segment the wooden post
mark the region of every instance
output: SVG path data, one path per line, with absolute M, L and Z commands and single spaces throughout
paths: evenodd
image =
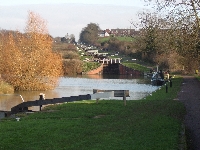
M 99 98 L 96 99 L 96 104 L 100 103 L 99 102 Z
M 124 90 L 123 100 L 124 102 L 124 106 L 126 106 L 126 90 Z
M 45 94 L 41 93 L 40 93 L 39 97 L 39 101 L 46 99 L 45 98 Z M 40 112 L 42 108 L 42 105 L 40 105 Z
M 172 80 L 170 78 L 169 83 L 170 81 L 170 87 L 172 87 Z

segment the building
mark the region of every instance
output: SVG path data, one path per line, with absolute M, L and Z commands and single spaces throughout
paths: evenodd
M 99 37 L 109 37 L 110 35 L 110 30 L 108 29 L 104 30 L 100 30 L 98 34 Z
M 115 36 L 128 36 L 133 37 L 139 34 L 139 31 L 137 31 L 134 29 L 111 29 L 110 35 Z
M 111 29 L 108 29 L 104 30 L 100 30 L 98 34 L 100 38 L 101 37 L 118 36 L 126 36 L 133 37 L 139 35 L 139 31 L 137 31 L 134 29 L 113 29 L 109 30 Z

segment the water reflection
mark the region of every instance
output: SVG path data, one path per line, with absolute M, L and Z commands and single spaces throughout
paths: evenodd
M 122 76 L 113 76 L 91 75 L 83 75 L 85 76 L 67 77 L 61 77 L 59 81 L 58 85 L 54 90 L 44 91 L 19 91 L 12 95 L 0 95 L 0 110 L 4 110 L 9 111 L 11 107 L 23 102 L 20 96 L 21 94 L 24 100 L 25 101 L 29 101 L 38 100 L 39 98 L 39 94 L 41 93 L 45 93 L 45 97 L 48 99 L 61 97 L 78 96 L 78 95 L 93 94 L 93 89 L 112 90 L 129 90 L 130 96 L 127 100 L 136 100 L 140 99 L 144 97 L 148 94 L 156 90 L 158 88 L 150 84 L 150 79 L 149 79 L 142 77 Z M 33 110 L 39 110 L 39 108 L 34 106 Z M 121 98 L 110 98 L 113 99 L 123 99 Z

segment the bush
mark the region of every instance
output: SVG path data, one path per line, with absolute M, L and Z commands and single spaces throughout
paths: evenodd
M 7 83 L 3 81 L 0 81 L 0 94 L 13 94 L 14 92 L 14 88 L 10 85 Z
M 25 34 L 20 33 L 16 31 L 17 32 L 6 32 L 2 33 L 0 38 L 2 44 L 0 48 L 0 73 L 2 76 L 3 80 L 13 86 L 15 90 L 42 90 L 53 89 L 57 84 L 58 79 L 62 74 L 62 59 L 60 55 L 52 51 L 52 39 L 48 34 L 44 20 L 37 15 L 30 11 L 26 27 Z
M 82 61 L 77 59 L 67 59 L 69 60 L 64 60 L 63 63 L 63 67 L 64 75 L 72 75 L 81 74 L 82 72 Z
M 62 58 L 65 59 L 79 59 L 79 54 L 77 52 L 69 51 L 66 51 L 62 52 Z

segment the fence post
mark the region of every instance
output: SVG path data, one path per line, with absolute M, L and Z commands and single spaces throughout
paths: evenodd
M 126 106 L 126 90 L 123 90 L 124 94 L 123 95 L 124 106 Z
M 169 83 L 170 81 L 170 87 L 172 87 L 172 80 L 170 78 Z
M 99 102 L 99 98 L 96 99 L 96 104 L 100 103 Z
M 41 93 L 40 93 L 39 97 L 39 101 L 45 100 L 45 94 Z M 40 105 L 40 112 L 42 108 L 42 105 Z

